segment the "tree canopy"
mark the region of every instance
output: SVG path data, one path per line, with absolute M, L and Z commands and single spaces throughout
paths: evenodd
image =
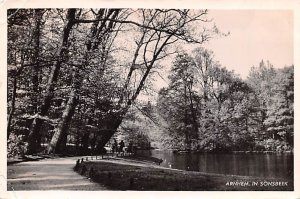
M 79 154 L 98 153 L 108 144 L 110 139 L 120 135 L 142 148 L 149 148 L 149 142 L 155 142 L 160 146 L 173 149 L 207 151 L 258 150 L 273 150 L 280 151 L 293 150 L 294 118 L 294 66 L 276 69 L 268 62 L 261 61 L 258 67 L 253 67 L 249 73 L 248 78 L 244 80 L 215 60 L 213 52 L 204 48 L 202 44 L 220 33 L 216 27 L 210 25 L 209 10 L 169 9 L 99 9 L 8 9 L 7 73 L 8 77 L 8 107 L 7 126 L 8 156 L 39 153 L 75 153 Z M 153 92 L 152 88 L 157 72 L 167 67 L 164 60 L 168 58 L 173 60 L 168 78 L 168 85 L 158 91 L 157 101 L 146 102 L 138 97 Z M 199 45 L 193 52 L 181 52 L 178 47 L 184 44 Z
M 157 68 L 163 59 L 175 53 L 172 47 L 175 43 L 189 43 L 200 44 L 210 39 L 218 30 L 206 28 L 208 10 L 152 9 L 12 9 L 8 13 L 8 117 L 7 136 L 9 141 L 15 136 L 19 136 L 21 141 L 24 145 L 22 152 L 30 154 L 42 151 L 49 153 L 64 153 L 68 140 L 75 139 L 83 152 L 87 152 L 92 141 L 100 150 L 117 131 L 125 116 L 143 90 L 151 85 L 149 79 L 153 70 Z M 17 14 L 10 15 L 11 11 Z M 43 148 L 44 143 L 47 147 Z

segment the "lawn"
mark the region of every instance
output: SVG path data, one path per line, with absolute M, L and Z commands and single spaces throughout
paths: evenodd
M 177 191 L 181 190 L 188 191 L 208 191 L 212 190 L 216 191 L 227 190 L 261 190 L 274 191 L 293 190 L 293 181 L 292 179 L 288 181 L 280 179 L 264 179 L 252 177 L 226 175 L 208 174 L 198 172 L 188 171 L 174 170 L 163 168 L 144 167 L 140 166 L 126 165 L 115 163 L 97 161 L 99 162 L 89 162 L 83 162 L 73 168 L 82 175 L 89 177 L 94 181 L 103 184 L 111 190 L 137 190 L 160 191 Z

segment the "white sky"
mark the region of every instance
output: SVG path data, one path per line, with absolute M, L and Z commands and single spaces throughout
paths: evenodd
M 269 60 L 272 65 L 276 68 L 280 68 L 294 64 L 293 59 L 293 12 L 284 10 L 210 10 L 209 13 L 208 18 L 213 18 L 213 21 L 222 33 L 231 32 L 227 37 L 219 37 L 212 39 L 207 43 L 202 46 L 213 51 L 215 56 L 215 60 L 220 62 L 220 64 L 229 70 L 233 70 L 244 79 L 248 76 L 249 71 L 252 66 L 258 66 L 260 61 L 263 59 L 265 61 Z M 162 87 L 167 86 L 167 73 L 161 73 L 166 81 L 157 76 L 154 86 L 157 91 Z M 168 59 L 163 61 L 167 65 L 171 64 L 172 60 Z M 187 50 L 191 50 L 189 46 L 186 46 Z M 163 71 L 167 72 L 170 66 Z M 138 98 L 142 99 L 143 95 Z
M 247 77 L 248 72 L 252 65 L 257 66 L 261 59 L 268 60 L 273 64 L 275 68 L 280 68 L 294 64 L 293 63 L 293 14 L 291 11 L 261 10 L 211 10 L 209 13 L 217 26 L 222 32 L 230 32 L 230 36 L 213 39 L 207 44 L 204 46 L 214 51 L 216 60 L 220 61 L 221 64 L 230 70 L 234 70 L 243 78 Z

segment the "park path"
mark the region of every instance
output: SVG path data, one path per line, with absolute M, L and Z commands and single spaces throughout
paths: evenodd
M 38 161 L 23 162 L 15 164 L 8 165 L 7 170 L 7 187 L 8 191 L 17 190 L 80 190 L 84 191 L 93 190 L 107 190 L 106 187 L 98 183 L 93 182 L 89 179 L 85 177 L 80 175 L 73 171 L 76 161 L 79 157 L 67 157 L 69 158 L 46 159 Z

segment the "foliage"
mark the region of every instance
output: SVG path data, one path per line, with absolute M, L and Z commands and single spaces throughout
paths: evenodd
M 138 105 L 133 106 L 130 110 L 126 115 L 118 131 L 118 135 L 124 138 L 126 144 L 132 143 L 136 147 L 141 149 L 158 148 L 162 148 L 161 139 L 164 137 L 163 132 L 163 127 L 160 123 L 160 119 L 156 109 L 154 105 L 152 105 L 149 101 L 146 103 L 141 103 Z
M 259 150 L 273 151 L 280 152 L 288 151 L 292 151 L 293 149 L 291 145 L 285 141 L 278 140 L 272 139 L 270 139 L 272 138 L 257 142 L 255 147 Z
M 7 157 L 9 158 L 13 157 L 22 156 L 26 153 L 26 142 L 24 142 L 24 136 L 22 135 L 17 135 L 13 133 L 11 133 L 9 139 L 8 138 L 7 149 Z
M 191 55 L 186 54 L 179 54 L 173 63 L 169 78 L 170 80 L 168 87 L 160 89 L 158 103 L 158 110 L 170 128 L 166 132 L 166 138 L 165 142 L 174 149 L 189 150 L 189 148 L 194 150 L 215 151 L 226 151 L 239 150 L 246 151 L 259 149 L 281 151 L 290 150 L 293 146 L 293 67 L 275 70 L 269 62 L 267 67 L 263 60 L 257 68 L 252 68 L 246 81 L 242 80 L 232 72 L 223 67 L 217 62 L 213 60 L 213 52 L 198 47 Z M 188 87 L 187 77 L 191 79 L 193 87 Z M 187 88 L 191 88 L 189 89 L 191 95 L 187 95 Z
M 214 60 L 213 52 L 198 47 L 191 53 L 179 53 L 173 62 L 169 77 L 169 85 L 159 91 L 158 101 L 147 104 L 139 102 L 139 96 L 153 94 L 152 90 L 155 74 L 165 67 L 163 60 L 177 53 L 174 44 L 202 44 L 220 32 L 216 28 L 208 29 L 207 10 L 168 9 L 12 9 L 8 11 L 8 47 L 7 51 L 8 75 L 8 113 L 7 138 L 9 143 L 11 154 L 24 154 L 23 146 L 27 147 L 26 152 L 31 154 L 42 151 L 41 144 L 48 144 L 47 153 L 63 153 L 68 142 L 72 142 L 85 153 L 91 150 L 101 150 L 114 134 L 123 130 L 129 140 L 139 140 L 138 143 L 159 142 L 163 141 L 167 147 L 191 150 L 239 150 L 252 148 L 260 141 L 268 139 L 279 140 L 293 147 L 293 69 L 289 67 L 278 71 L 268 63 L 261 62 L 258 68 L 252 69 L 247 80 L 243 80 Z M 11 140 L 17 135 L 16 140 Z
M 264 123 L 267 127 L 267 131 L 269 135 L 278 140 L 286 141 L 288 145 L 293 146 L 293 135 L 294 127 L 293 129 L 294 121 L 294 106 L 293 108 L 294 102 L 294 88 L 293 67 L 287 67 L 279 71 L 272 82 L 274 86 L 273 86 L 272 90 L 274 93 L 271 99 L 272 103 L 269 106 L 267 113 L 267 117 Z

